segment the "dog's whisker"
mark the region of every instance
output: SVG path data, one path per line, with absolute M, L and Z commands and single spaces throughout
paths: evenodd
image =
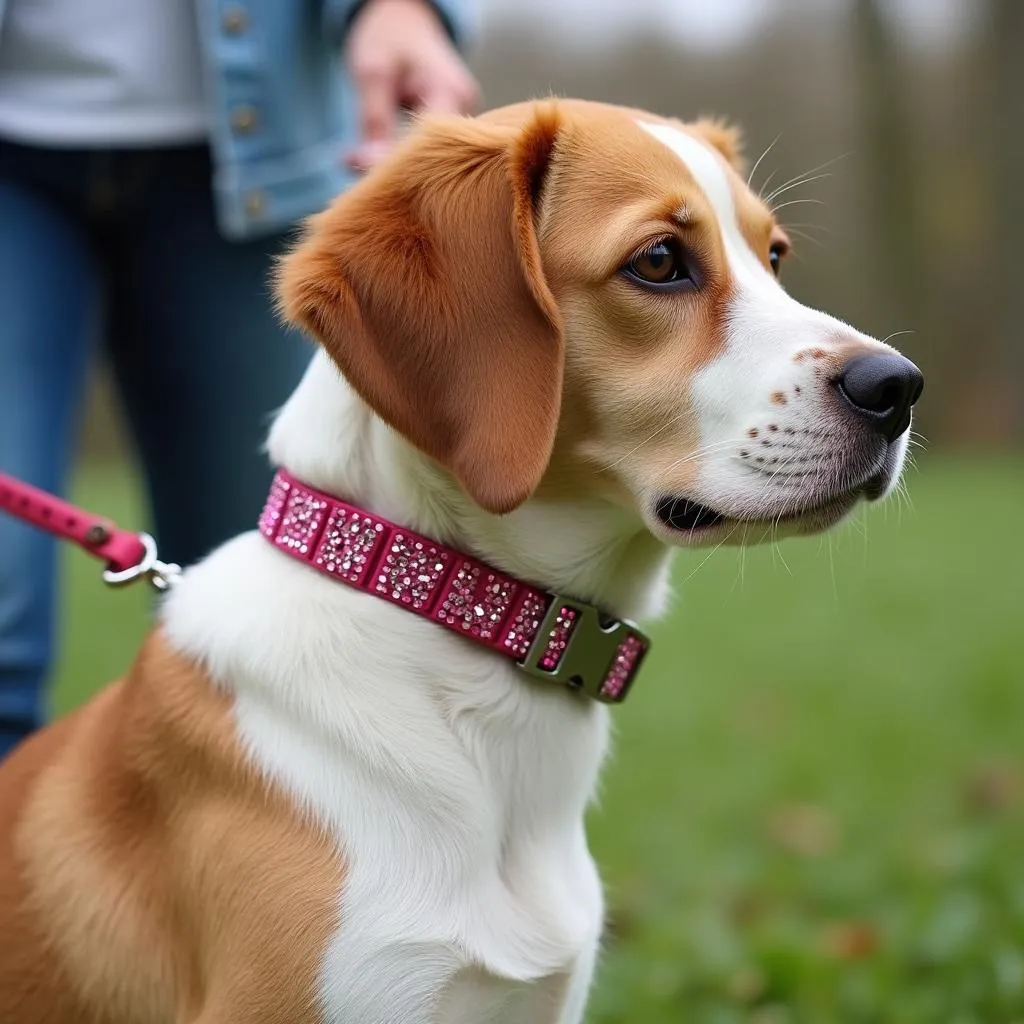
M 822 206 L 827 205 L 823 200 L 811 198 L 801 198 L 789 200 L 771 208 L 773 215 L 782 209 L 792 205 L 805 204 L 812 204 Z
M 775 136 L 775 137 L 756 160 L 748 176 L 746 184 L 751 188 L 751 183 L 761 163 L 777 143 L 781 137 L 781 132 Z
M 624 461 L 633 455 L 662 432 L 675 423 L 684 415 L 681 413 L 676 416 L 669 419 L 631 450 L 607 466 L 606 469 L 614 469 Z
M 805 232 L 787 225 L 785 229 L 787 233 L 803 239 L 822 248 L 826 247 L 822 241 Z
M 786 230 L 793 228 L 802 228 L 818 230 L 828 234 L 832 234 L 831 230 L 828 226 L 811 222 L 786 222 L 781 225 Z
M 737 522 L 730 530 L 711 550 L 705 557 L 686 577 L 682 582 L 682 586 L 689 582 L 697 572 L 699 572 L 710 559 L 733 535 L 740 524 Z
M 687 463 L 695 461 L 708 455 L 715 454 L 728 449 L 732 447 L 736 447 L 742 444 L 742 440 L 730 439 L 724 441 L 718 442 L 699 448 L 677 460 L 671 464 L 666 468 L 665 472 L 669 472 Z
M 779 188 L 784 188 L 797 181 L 808 178 L 833 166 L 842 160 L 853 154 L 851 150 L 806 171 L 796 175 L 784 182 Z M 762 193 L 767 186 L 767 183 L 762 188 Z
M 797 180 L 775 189 L 763 201 L 770 206 L 773 200 L 793 189 L 818 181 L 832 177 L 831 173 L 825 173 Z
M 771 172 L 766 179 L 758 193 L 758 197 L 761 198 L 764 191 L 769 185 L 777 172 L 777 169 Z
M 912 329 L 906 329 L 902 330 L 894 331 L 881 340 L 883 344 L 888 342 L 894 338 L 907 335 L 911 335 L 917 333 Z
M 737 443 L 733 441 L 721 441 L 688 453 L 677 460 L 666 468 L 666 472 L 678 466 L 724 449 Z M 605 469 L 613 469 L 638 451 L 652 438 L 648 439 L 623 456 L 610 463 L 602 464 Z
M 685 416 L 685 412 L 681 412 L 675 416 L 669 419 L 628 452 L 611 462 L 603 465 L 606 470 L 614 469 L 637 452 L 665 430 L 672 426 Z M 726 439 L 700 447 L 689 453 L 670 467 L 674 468 L 683 462 L 692 460 L 703 456 L 741 443 L 740 441 Z
M 833 533 L 827 534 L 829 558 L 830 570 L 833 594 L 835 605 L 838 610 L 840 604 L 833 549 Z
M 793 576 L 793 572 L 786 561 L 779 545 L 777 532 L 779 523 L 782 517 L 781 511 L 773 524 L 773 536 L 772 540 L 773 548 L 773 552 L 778 552 L 778 556 L 788 575 Z M 773 555 L 773 564 L 774 562 L 774 553 Z

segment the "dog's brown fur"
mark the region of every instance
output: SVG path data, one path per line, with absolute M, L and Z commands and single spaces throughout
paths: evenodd
M 173 652 L 158 631 L 148 639 L 128 676 L 84 708 L 29 740 L 4 763 L 0 784 L 0 1023 L 17 1024 L 232 1022 L 279 1022 L 315 1019 L 316 974 L 326 940 L 336 926 L 344 868 L 342 858 L 268 781 L 256 776 L 237 746 L 227 698 L 215 691 L 202 669 Z

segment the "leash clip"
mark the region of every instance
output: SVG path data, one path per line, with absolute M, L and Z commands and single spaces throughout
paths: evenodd
M 140 578 L 146 578 L 153 588 L 160 592 L 168 591 L 180 578 L 182 570 L 178 564 L 162 562 L 157 556 L 157 548 L 154 538 L 146 532 L 140 532 L 138 536 L 144 547 L 144 553 L 140 563 L 120 571 L 105 569 L 102 574 L 103 581 L 113 587 L 120 587 L 131 583 Z

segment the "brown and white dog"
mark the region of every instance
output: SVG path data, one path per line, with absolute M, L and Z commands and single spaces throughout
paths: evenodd
M 576 1024 L 581 1020 L 602 930 L 602 892 L 582 826 L 608 740 L 607 708 L 577 693 L 528 679 L 512 662 L 390 604 L 309 570 L 253 533 L 233 539 L 183 575 L 127 677 L 19 748 L 0 770 L 0 1020 L 3 1024 L 343 1022 L 347 1024 Z M 634 619 L 655 616 L 665 603 L 671 549 L 818 531 L 838 522 L 860 499 L 885 496 L 901 471 L 920 373 L 892 349 L 789 297 L 775 278 L 789 243 L 771 213 L 737 174 L 734 136 L 722 128 L 591 103 L 551 101 L 422 126 L 385 164 L 316 219 L 280 269 L 279 292 L 285 315 L 319 339 L 322 347 L 271 431 L 271 458 L 315 487 L 466 551 L 520 578 Z

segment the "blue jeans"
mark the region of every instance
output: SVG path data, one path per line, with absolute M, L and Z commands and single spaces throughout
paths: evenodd
M 261 449 L 270 413 L 283 402 L 302 374 L 311 352 L 302 339 L 279 326 L 269 301 L 268 278 L 281 237 L 229 244 L 217 233 L 212 202 L 210 158 L 205 146 L 113 151 L 40 149 L 0 141 L 0 470 L 59 494 L 65 489 L 75 448 L 80 406 L 90 363 L 99 343 L 112 368 L 145 472 L 161 558 L 189 564 L 235 533 L 254 526 L 271 476 Z M 0 513 L 0 756 L 39 724 L 44 709 L 43 690 L 53 655 L 55 544 L 49 537 Z

